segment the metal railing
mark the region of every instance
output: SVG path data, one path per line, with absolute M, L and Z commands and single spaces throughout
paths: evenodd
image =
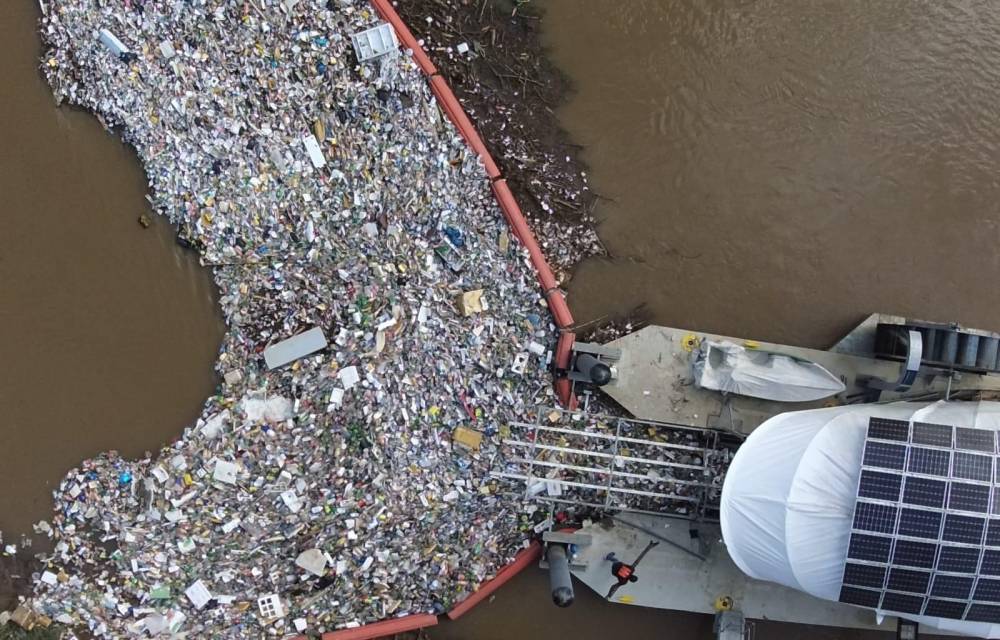
M 537 408 L 533 423 L 515 422 L 502 440 L 506 457 L 503 469 L 492 472 L 495 478 L 524 482 L 524 497 L 540 501 L 589 507 L 605 511 L 622 511 L 698 519 L 717 519 L 722 480 L 732 453 L 732 448 L 720 444 L 719 432 L 685 425 L 630 419 L 607 415 L 565 411 L 557 408 Z

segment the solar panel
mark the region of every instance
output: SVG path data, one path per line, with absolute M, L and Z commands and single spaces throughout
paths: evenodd
M 995 432 L 990 430 L 958 427 L 955 431 L 955 448 L 958 449 L 995 453 Z
M 937 567 L 938 571 L 942 571 L 960 573 L 974 573 L 977 571 L 980 554 L 979 549 L 974 547 L 965 547 L 945 546 L 941 545 L 940 549 Z
M 996 546 L 1000 547 L 1000 520 L 990 520 L 987 527 L 986 542 L 986 546 Z
M 892 542 L 891 538 L 875 536 L 857 533 L 853 533 L 850 540 L 848 552 L 848 557 L 852 559 L 880 562 L 887 562 L 889 558 Z M 933 566 L 933 555 L 930 564 L 926 565 L 928 567 Z
M 895 502 L 899 500 L 900 489 L 902 484 L 902 475 L 863 469 L 858 492 L 858 496 Z
M 864 466 L 883 468 L 886 469 L 903 470 L 906 454 L 906 446 L 904 445 L 876 442 L 869 442 L 866 446 L 863 461 Z
M 900 516 L 898 530 L 898 534 L 908 536 L 938 540 L 942 516 L 942 512 L 938 511 L 922 510 L 907 508 L 902 508 Z
M 898 508 L 894 506 L 874 503 L 863 503 L 859 502 L 856 506 L 854 521 L 854 529 L 892 534 L 894 533 Z
M 962 619 L 966 606 L 966 602 L 958 602 L 943 600 L 929 599 L 924 610 L 924 615 L 929 616 L 958 619 Z
M 990 487 L 986 485 L 971 484 L 956 482 L 951 482 L 949 487 L 948 510 L 955 510 L 968 511 L 987 514 L 989 505 Z
M 882 599 L 881 608 L 892 611 L 904 613 L 918 614 L 922 611 L 924 598 L 921 596 L 897 593 L 886 591 Z
M 965 617 L 965 620 L 987 622 L 1000 622 L 1000 606 L 981 604 L 972 604 L 969 608 L 969 610 Z
M 944 529 L 942 533 L 942 539 L 949 542 L 955 542 L 979 545 L 982 539 L 983 531 L 985 527 L 985 519 L 977 517 L 961 515 L 950 513 L 945 516 Z
M 850 585 L 873 588 L 881 590 L 885 582 L 886 568 L 878 566 L 852 563 L 848 563 L 845 568 L 843 583 Z
M 936 543 L 920 542 L 899 539 L 896 543 L 892 561 L 894 565 L 899 565 L 923 568 L 930 568 L 934 567 L 937 551 L 937 547 Z
M 934 577 L 934 581 L 931 590 L 931 595 L 935 597 L 948 598 L 963 600 L 968 600 L 974 580 L 971 576 L 958 576 L 939 574 Z
M 853 587 L 846 585 L 842 587 L 839 599 L 842 602 L 873 608 L 877 608 L 882 594 L 880 590 L 871 590 Z
M 890 590 L 922 594 L 926 593 L 930 579 L 930 572 L 924 571 L 919 571 L 908 569 L 892 568 L 889 573 L 888 581 L 886 588 Z
M 995 602 L 1000 602 L 1000 579 L 980 578 L 976 584 L 973 599 L 978 601 Z
M 903 491 L 903 503 L 907 504 L 938 508 L 943 508 L 947 485 L 946 481 L 912 476 L 907 476 Z
M 852 530 L 845 563 L 840 601 L 897 613 L 1000 623 L 1000 517 L 990 518 L 991 513 L 1000 516 L 1000 490 L 993 496 L 993 486 L 1000 486 L 1000 464 L 996 463 L 996 434 L 992 431 L 872 418 L 869 422 L 858 483 Z
M 907 470 L 913 473 L 948 477 L 951 455 L 950 451 L 920 447 L 911 447 L 910 452 L 910 456 Z
M 912 433 L 912 443 L 917 444 L 930 445 L 952 449 L 953 435 L 953 429 L 949 426 L 916 422 L 913 424 Z
M 905 442 L 909 441 L 909 435 L 910 427 L 909 422 L 882 418 L 872 418 L 869 420 L 868 433 L 868 439 L 878 439 L 895 440 Z
M 979 568 L 979 575 L 996 576 L 1000 576 L 1000 550 L 995 550 L 987 549 L 983 552 L 981 564 Z
M 952 477 L 987 482 L 991 482 L 993 460 L 992 456 L 962 452 L 955 452 L 954 459 Z

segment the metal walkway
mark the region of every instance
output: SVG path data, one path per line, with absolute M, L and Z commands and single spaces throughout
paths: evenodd
M 611 512 L 621 511 L 706 520 L 718 519 L 718 501 L 726 469 L 739 441 L 733 434 L 681 425 L 540 407 L 535 410 L 533 423 L 513 423 L 503 440 L 506 456 L 504 469 L 493 472 L 493 477 L 523 482 L 525 496 L 539 501 L 583 506 Z

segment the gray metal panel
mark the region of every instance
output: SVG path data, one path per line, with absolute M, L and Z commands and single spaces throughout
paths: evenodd
M 630 515 L 631 520 L 674 541 L 676 546 L 661 544 L 650 551 L 638 568 L 639 582 L 626 584 L 612 597 L 612 602 L 640 606 L 714 614 L 713 602 L 721 595 L 731 595 L 742 613 L 750 618 L 864 629 L 879 629 L 890 634 L 894 631 L 895 619 L 888 617 L 880 625 L 870 610 L 813 597 L 804 592 L 747 577 L 729 557 L 717 526 L 703 524 L 700 528 L 701 538 L 709 543 L 704 561 L 682 550 L 692 544 L 688 526 L 677 526 L 676 521 L 644 515 Z M 595 522 L 582 530 L 593 535 L 593 544 L 580 550 L 580 557 L 589 564 L 585 570 L 572 569 L 573 575 L 603 598 L 614 580 L 610 573 L 611 563 L 605 560 L 606 553 L 613 551 L 619 558 L 634 559 L 650 541 L 650 535 L 629 526 L 607 526 L 607 522 Z
M 638 418 L 726 429 L 746 434 L 772 416 L 792 409 L 819 408 L 823 402 L 803 403 L 794 406 L 784 403 L 730 395 L 724 396 L 718 392 L 699 388 L 692 384 L 691 353 L 685 346 L 688 336 L 702 340 L 727 341 L 737 344 L 747 344 L 743 338 L 698 332 L 662 326 L 649 326 L 611 342 L 608 346 L 620 348 L 623 356 L 615 365 L 618 377 L 600 389 Z M 867 380 L 874 377 L 889 380 L 897 378 L 900 367 L 899 362 L 769 343 L 751 343 L 762 352 L 784 354 L 816 363 L 844 378 L 848 396 L 867 392 Z M 908 392 L 884 391 L 881 399 L 893 400 L 912 395 L 943 395 L 949 386 L 952 394 L 969 389 L 1000 389 L 1000 376 L 965 373 L 958 379 L 929 375 L 919 375 Z M 931 358 L 931 353 L 924 352 L 924 358 Z
M 268 369 L 274 369 L 286 365 L 298 359 L 325 348 L 328 344 L 321 329 L 316 327 L 265 348 L 263 353 Z
M 593 343 L 575 342 L 572 347 L 574 351 L 593 354 L 609 359 L 617 360 L 621 358 L 621 349 Z
M 932 328 L 922 329 L 923 339 L 923 358 L 930 361 L 934 361 L 937 353 L 940 333 L 935 329 Z
M 543 533 L 543 541 L 548 542 L 567 544 L 574 544 L 582 546 L 591 544 L 592 538 L 589 534 L 573 532 L 553 531 L 547 531 Z
M 976 365 L 979 348 L 980 338 L 979 336 L 968 334 L 961 334 L 960 339 L 959 357 L 958 361 L 961 366 L 972 367 Z
M 984 338 L 980 338 L 980 346 L 976 364 L 977 367 L 991 370 L 995 368 L 998 351 L 1000 348 L 1000 339 L 994 338 Z
M 955 363 L 958 355 L 959 343 L 959 335 L 954 331 L 945 333 L 943 336 L 939 336 L 940 350 L 937 360 L 946 363 L 951 364 Z

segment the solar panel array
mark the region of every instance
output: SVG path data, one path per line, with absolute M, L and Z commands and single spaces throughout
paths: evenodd
M 1000 623 L 1000 488 L 998 478 L 996 433 L 992 431 L 876 418 L 869 419 L 851 535 L 840 596 L 842 602 L 900 613 L 995 623 Z

